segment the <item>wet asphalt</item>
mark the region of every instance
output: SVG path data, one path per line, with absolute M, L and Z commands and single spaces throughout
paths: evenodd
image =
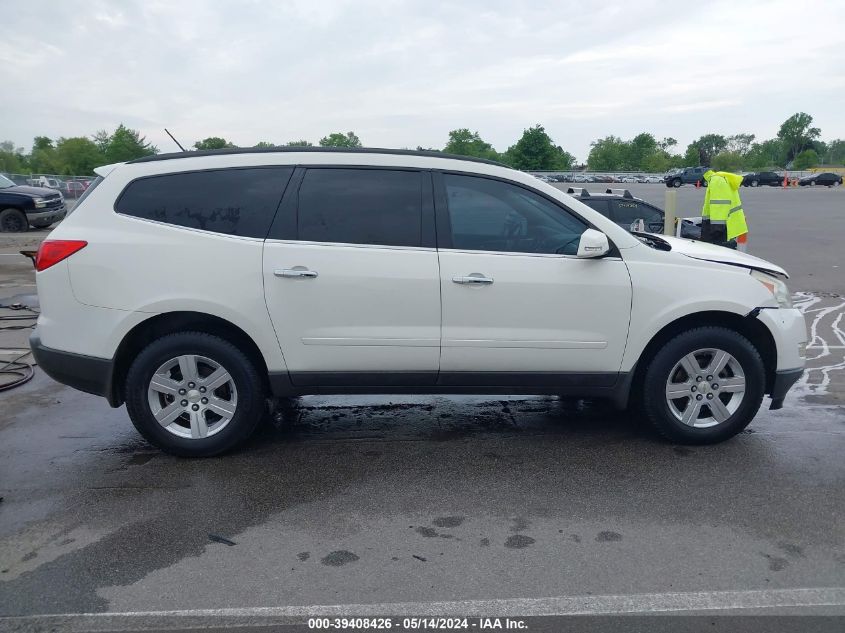
M 746 432 L 719 446 L 678 447 L 659 440 L 631 416 L 598 403 L 543 397 L 302 397 L 279 425 L 265 425 L 243 450 L 216 459 L 188 460 L 163 455 L 138 438 L 123 408 L 111 410 L 105 401 L 58 385 L 39 372 L 31 382 L 0 397 L 0 616 L 328 604 L 372 603 L 845 586 L 845 360 L 836 347 L 843 320 L 841 258 L 822 225 L 816 227 L 810 242 L 781 242 L 782 257 L 763 252 L 769 229 L 759 231 L 756 254 L 799 269 L 791 289 L 808 291 L 808 320 L 818 320 L 819 347 L 809 373 L 779 412 L 762 411 Z M 768 201 L 776 193 L 809 201 L 829 196 L 815 216 L 839 223 L 845 215 L 845 191 L 742 191 L 746 200 Z M 27 290 L 30 271 L 0 258 L 0 297 Z M 802 270 L 804 252 L 823 248 L 823 259 Z M 783 215 L 772 202 L 773 225 L 779 228 Z M 661 197 L 662 187 L 641 185 Z

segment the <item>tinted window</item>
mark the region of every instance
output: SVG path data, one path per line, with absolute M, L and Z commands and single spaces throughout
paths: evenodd
M 663 219 L 662 215 L 658 210 L 651 206 L 634 200 L 613 200 L 614 214 L 614 221 L 625 228 L 630 229 L 631 224 L 640 219 L 644 219 L 647 231 L 650 223 L 662 223 Z
M 579 200 L 590 207 L 598 212 L 602 215 L 606 217 L 610 217 L 609 204 L 609 200 L 589 199 L 590 198 L 585 199 L 579 198 Z
M 546 199 L 523 188 L 498 181 L 475 177 L 446 174 L 444 178 L 451 225 L 453 247 L 458 249 L 529 253 L 576 254 L 580 236 L 587 227 L 585 223 Z
M 376 169 L 308 169 L 299 190 L 297 239 L 307 241 L 402 246 L 421 246 L 422 184 L 420 172 Z
M 293 168 L 264 168 L 234 169 L 179 173 L 141 178 L 130 183 L 117 202 L 116 209 L 121 214 L 187 227 L 232 235 L 265 238 Z

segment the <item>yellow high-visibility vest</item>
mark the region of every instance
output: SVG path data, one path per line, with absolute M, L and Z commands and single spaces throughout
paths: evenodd
M 708 184 L 702 211 L 702 217 L 710 220 L 711 225 L 725 225 L 728 241 L 749 232 L 739 194 L 739 188 L 742 182 L 742 176 L 726 172 L 718 172 L 708 171 L 703 175 Z

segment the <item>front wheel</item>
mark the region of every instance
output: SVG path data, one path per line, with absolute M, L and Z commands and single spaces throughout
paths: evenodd
M 28 230 L 29 226 L 28 220 L 25 214 L 20 210 L 13 208 L 8 208 L 0 211 L 0 232 L 24 232 Z
M 658 350 L 647 367 L 642 388 L 642 406 L 644 415 L 661 435 L 674 442 L 688 444 L 708 444 L 726 440 L 740 432 L 752 421 L 760 406 L 765 392 L 765 369 L 759 353 L 749 340 L 740 334 L 727 328 L 707 326 L 694 329 L 676 336 Z
M 202 332 L 183 332 L 167 335 L 151 343 L 135 358 L 126 376 L 125 397 L 128 413 L 134 425 L 144 438 L 162 450 L 175 455 L 198 457 L 212 456 L 230 450 L 247 439 L 255 429 L 264 414 L 266 397 L 264 383 L 253 362 L 238 348 L 222 338 Z
M 751 187 L 757 187 L 759 183 L 758 180 L 752 180 L 750 184 L 751 184 Z
M 672 181 L 672 186 L 676 188 L 678 188 L 682 185 L 682 181 L 680 179 L 676 179 Z

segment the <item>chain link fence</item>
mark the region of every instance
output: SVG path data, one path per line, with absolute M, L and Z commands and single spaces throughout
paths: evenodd
M 61 192 L 65 198 L 75 199 L 82 195 L 89 185 L 94 180 L 95 176 L 74 176 L 50 174 L 32 173 L 28 174 L 10 173 L 2 173 L 8 178 L 18 185 L 25 185 L 39 187 L 44 187 L 57 190 Z

